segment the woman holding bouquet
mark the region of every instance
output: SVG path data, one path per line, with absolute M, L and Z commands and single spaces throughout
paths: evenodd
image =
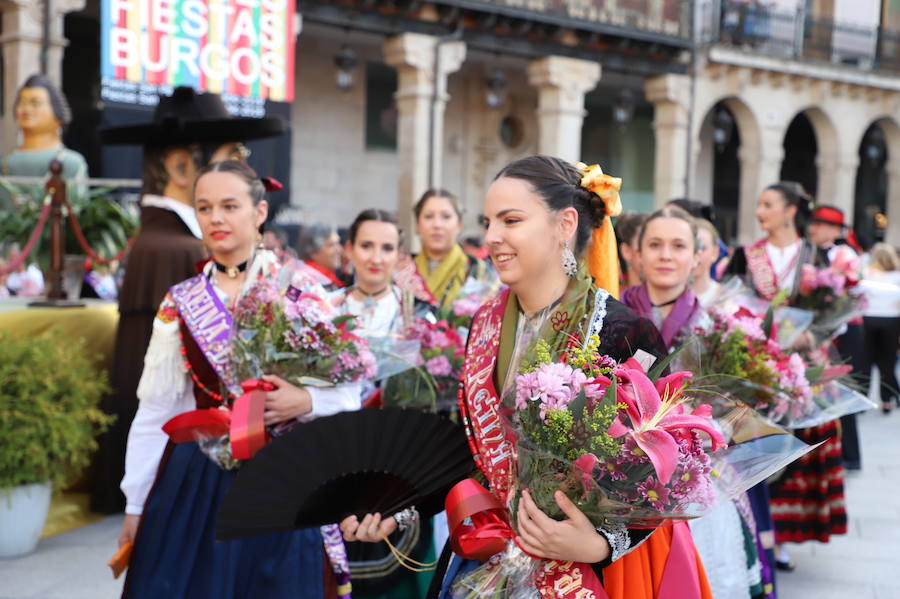
M 709 276 L 710 260 L 701 265 L 702 238 L 715 249 L 714 259 L 719 253 L 711 235 L 700 236 L 698 221 L 680 209 L 668 207 L 650 214 L 638 234 L 638 250 L 643 269 L 643 284 L 625 290 L 622 301 L 638 314 L 653 321 L 658 327 L 669 352 L 680 345 L 696 326 L 706 327 L 707 314 L 691 287 L 691 277 L 702 267 L 701 275 Z M 704 517 L 691 521 L 690 528 L 703 561 L 715 599 L 750 599 L 751 593 L 762 590 L 759 578 L 759 562 L 755 546 L 745 546 L 745 529 L 750 532 L 753 521 L 748 499 L 744 496 L 721 506 Z M 674 526 L 688 526 L 684 521 Z M 648 539 L 648 544 L 654 542 L 655 536 Z M 749 570 L 747 563 L 755 564 Z
M 762 539 L 767 549 L 774 552 L 775 567 L 789 572 L 794 566 L 786 552 L 780 547 L 781 543 L 811 540 L 828 541 L 831 534 L 846 534 L 847 526 L 843 487 L 844 474 L 839 428 L 833 420 L 820 426 L 794 431 L 798 438 L 811 445 L 824 441 L 823 445 L 787 467 L 780 479 L 770 486 L 771 500 L 764 485 L 758 485 L 751 494 Z M 827 265 L 827 256 L 802 237 L 811 212 L 811 199 L 799 183 L 781 182 L 768 187 L 760 194 L 756 215 L 766 237 L 747 247 L 737 249 L 726 272 L 741 277 L 764 299 L 771 300 L 781 292 L 787 293 L 789 299 L 795 297 L 799 290 L 801 269 L 806 263 L 820 268 Z M 770 514 L 774 522 L 775 540 L 765 533 Z M 803 349 L 812 352 L 819 349 L 811 346 Z
M 126 516 L 118 543 L 134 542 L 124 597 L 248 597 L 319 599 L 336 593 L 331 567 L 325 563 L 323 541 L 319 528 L 266 535 L 236 541 L 214 542 L 214 523 L 219 504 L 237 474 L 226 461 L 207 458 L 197 442 L 168 443 L 162 428 L 172 418 L 196 408 L 214 408 L 230 402 L 236 390 L 225 368 L 231 341 L 219 337 L 241 297 L 256 283 L 278 276 L 278 262 L 273 253 L 257 248 L 258 232 L 267 215 L 264 185 L 255 172 L 243 163 L 229 161 L 211 164 L 198 177 L 194 191 L 195 209 L 204 240 L 212 255 L 197 276 L 173 287 L 163 301 L 157 314 L 138 392 L 140 404 L 129 434 L 125 474 L 121 486 L 127 498 Z M 273 387 L 265 396 L 264 424 L 285 429 L 293 423 L 360 407 L 358 384 L 344 384 L 329 388 L 298 387 L 277 376 L 262 377 Z M 299 291 L 322 292 L 299 273 L 291 281 Z M 302 295 L 297 302 L 316 301 Z
M 650 215 L 643 225 L 638 235 L 638 250 L 641 262 L 644 282 L 640 285 L 626 289 L 621 300 L 639 315 L 653 321 L 661 333 L 664 342 L 669 350 L 678 345 L 677 339 L 690 330 L 702 313 L 702 308 L 690 284 L 690 276 L 698 261 L 697 225 L 692 217 L 682 210 L 675 208 L 663 208 Z
M 650 321 L 641 318 L 595 285 L 581 257 L 593 242 L 595 271 L 604 273 L 603 285 L 616 283 L 616 248 L 608 216 L 619 205 L 617 192 L 602 198 L 581 183 L 586 172 L 560 159 L 536 155 L 509 164 L 496 177 L 485 198 L 486 246 L 507 291 L 485 303 L 475 316 L 468 342 L 460 411 L 467 412 L 473 450 L 478 447 L 476 459 L 499 505 L 506 505 L 510 488 L 508 477 L 515 467 L 512 443 L 497 432 L 503 392 L 517 373 L 520 350 L 539 334 L 555 350 L 597 335 L 602 352 L 618 362 L 633 356 L 648 363 L 665 355 L 664 344 Z M 518 546 L 532 556 L 545 559 L 543 572 L 534 583 L 542 597 L 604 597 L 606 592 L 615 599 L 651 599 L 657 596 L 672 539 L 672 527 L 662 527 L 650 537 L 659 537 L 661 544 L 652 555 L 632 551 L 653 531 L 620 527 L 598 529 L 561 491 L 553 498 L 567 519 L 556 521 L 542 512 L 526 490 L 519 501 L 515 539 Z M 346 539 L 376 541 L 397 527 L 396 519 L 369 514 L 360 522 L 353 516 L 341 523 Z M 446 548 L 430 596 L 450 597 L 451 585 L 480 564 L 454 555 L 447 566 L 449 552 Z M 679 563 L 689 564 L 676 595 L 688 599 L 711 597 L 695 551 Z M 559 581 L 569 567 L 579 583 L 566 586 Z M 600 185 L 617 181 L 601 177 Z M 612 570 L 606 566 L 631 562 Z
M 467 280 L 485 281 L 495 278 L 490 266 L 482 260 L 466 255 L 457 240 L 462 228 L 462 212 L 457 199 L 452 193 L 442 189 L 428 189 L 413 207 L 416 220 L 416 230 L 422 242 L 422 251 L 411 260 L 401 264 L 401 271 L 410 271 L 401 280 L 414 276 L 424 282 L 431 298 L 422 297 L 442 308 L 450 308 Z
M 429 306 L 393 284 L 394 271 L 400 257 L 401 235 L 396 221 L 391 213 L 378 209 L 367 209 L 359 213 L 349 228 L 347 246 L 356 279 L 351 287 L 332 296 L 332 302 L 339 312 L 357 316 L 358 334 L 364 337 L 401 334 L 417 314 L 429 310 Z M 347 546 L 354 598 L 359 599 L 382 597 L 400 599 L 417 599 L 425 594 L 431 579 L 430 573 L 414 573 L 402 567 L 385 545 L 354 543 Z M 416 522 L 404 531 L 395 532 L 390 539 L 398 550 L 420 560 L 434 559 L 432 525 L 430 521 Z M 363 389 L 364 406 L 378 407 L 381 390 L 366 384 Z

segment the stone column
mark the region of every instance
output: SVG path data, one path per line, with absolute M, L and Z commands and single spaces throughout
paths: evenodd
M 0 152 L 7 153 L 17 146 L 17 131 L 14 114 L 15 93 L 28 76 L 40 72 L 43 31 L 43 1 L 31 0 L 1 0 L 0 5 L 3 15 L 3 30 L 0 34 L 0 45 L 3 49 L 4 93 L 3 101 L 4 113 L 0 130 Z M 54 0 L 52 4 L 48 54 L 47 58 L 48 76 L 61 90 L 62 84 L 61 76 L 63 52 L 68 43 L 64 36 L 63 26 L 65 13 L 84 9 L 86 0 Z
M 900 167 L 887 170 L 888 183 L 887 188 L 886 214 L 887 220 L 887 229 L 885 232 L 885 242 L 891 244 L 896 247 L 900 245 Z
M 455 41 L 439 44 L 439 38 L 423 34 L 407 33 L 388 38 L 384 44 L 385 62 L 398 71 L 398 90 L 395 95 L 398 109 L 398 154 L 400 169 L 398 184 L 397 216 L 403 230 L 410 232 L 415 230 L 413 207 L 415 200 L 429 187 L 429 169 L 431 169 L 431 185 L 440 186 L 443 143 L 444 110 L 449 97 L 446 90 L 447 76 L 459 69 L 465 57 L 466 49 L 464 42 Z
M 645 84 L 647 99 L 654 104 L 654 120 L 653 125 L 656 143 L 654 187 L 654 208 L 660 208 L 673 198 L 684 197 L 687 191 L 688 161 L 689 110 L 690 78 L 684 75 L 668 74 L 648 79 Z
M 742 145 L 738 153 L 741 170 L 741 181 L 740 186 L 738 242 L 741 246 L 753 243 L 763 235 L 756 217 L 757 200 L 760 193 L 766 186 L 778 182 L 783 158 L 783 150 L 780 145 L 770 144 L 764 144 L 760 146 L 752 146 Z
M 824 152 L 820 150 L 816 163 L 818 171 L 817 203 L 829 204 L 839 208 L 844 211 L 846 220 L 851 221 L 854 212 L 855 196 L 855 188 L 859 158 L 858 153 L 844 151 Z
M 596 62 L 560 56 L 549 56 L 530 61 L 527 68 L 529 83 L 538 88 L 538 105 L 537 114 L 539 125 L 538 152 L 574 162 L 580 160 L 582 127 L 586 111 L 584 107 L 584 95 L 596 86 L 601 74 L 601 65 Z

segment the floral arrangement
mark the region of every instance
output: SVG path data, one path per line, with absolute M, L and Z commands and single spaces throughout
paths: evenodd
M 374 377 L 376 370 L 375 360 L 365 341 L 353 333 L 355 319 L 352 315 L 331 316 L 329 307 L 323 299 L 289 285 L 284 293 L 275 281 L 260 278 L 238 301 L 234 313 L 234 329 L 232 337 L 231 372 L 237 381 L 259 378 L 264 374 L 273 374 L 299 385 L 330 386 Z
M 767 419 L 770 423 L 791 428 L 808 426 L 813 422 L 824 422 L 823 418 L 830 419 L 834 406 L 827 401 L 828 394 L 823 392 L 825 386 L 849 372 L 850 367 L 843 365 L 812 365 L 801 353 L 782 349 L 778 339 L 778 330 L 773 321 L 773 311 L 771 307 L 765 316 L 755 315 L 744 307 L 733 314 L 717 311 L 711 313 L 712 322 L 708 327 L 695 329 L 693 339 L 688 348 L 679 355 L 679 365 L 696 373 L 691 385 L 694 395 L 701 396 L 712 404 L 717 417 L 725 409 L 730 409 L 734 399 L 747 404 Z
M 708 451 L 724 446 L 723 438 L 711 420 L 710 406 L 702 405 L 690 410 L 682 387 L 692 373 L 680 372 L 652 381 L 634 358 L 620 364 L 599 353 L 599 337 L 593 336 L 584 347 L 570 348 L 557 360 L 552 357 L 547 342 L 539 341 L 535 348 L 535 359 L 517 375 L 514 392 L 515 411 L 514 428 L 520 454 L 518 483 L 529 490 L 538 506 L 552 517 L 564 518 L 552 495 L 562 489 L 597 526 L 620 524 L 658 525 L 660 518 L 686 516 L 688 510 L 711 505 L 713 499 Z M 712 443 L 704 447 L 701 431 Z
M 859 281 L 859 258 L 847 246 L 839 246 L 829 266 L 821 269 L 805 263 L 801 268 L 798 293 L 791 303 L 795 307 L 813 311 L 814 317 L 810 330 L 816 336 L 816 341 L 821 343 L 832 339 L 848 321 L 860 315 L 863 307 L 861 298 L 853 289 Z
M 423 318 L 417 318 L 405 333 L 405 337 L 419 342 L 419 351 L 415 358 L 414 367 L 387 379 L 383 392 L 384 405 L 409 407 L 432 410 L 445 410 L 456 405 L 456 394 L 461 373 L 465 347 L 465 342 L 459 331 L 446 320 L 442 320 L 435 323 Z

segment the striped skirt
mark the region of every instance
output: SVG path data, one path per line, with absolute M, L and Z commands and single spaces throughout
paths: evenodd
M 771 485 L 771 510 L 776 532 L 776 543 L 812 541 L 828 542 L 830 535 L 847 533 L 847 518 L 844 495 L 844 469 L 842 463 L 842 448 L 838 421 L 833 421 L 816 427 L 794 431 L 798 438 L 811 445 L 825 441 L 821 446 L 788 466 L 780 479 Z

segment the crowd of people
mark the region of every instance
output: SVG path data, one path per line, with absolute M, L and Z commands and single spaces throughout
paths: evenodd
M 243 297 L 261 281 L 289 281 L 298 302 L 328 314 L 354 316 L 361 334 L 404 334 L 415 317 L 443 315 L 475 288 L 481 303 L 470 324 L 468 345 L 456 348 L 463 359 L 458 408 L 446 411 L 467 430 L 481 477 L 502 504 L 508 499 L 505 479 L 518 460 L 506 437 L 491 433 L 523 343 L 539 337 L 549 348 L 566 348 L 574 340 L 594 340 L 611 361 L 664 361 L 721 301 L 729 280 L 737 279 L 766 302 L 798 293 L 805 265 L 823 266 L 836 259 L 834 248 L 852 243 L 840 209 L 815 204 L 798 183 L 778 182 L 760 192 L 756 215 L 765 237 L 746 247 L 727 248 L 712 222 L 710 207 L 682 198 L 651 214 L 621 212 L 618 194 L 587 181 L 592 170 L 549 156 L 532 156 L 513 161 L 496 175 L 481 204 L 482 235 L 461 241 L 463 214 L 457 198 L 447 189 L 426 190 L 413 209 L 421 251 L 411 255 L 394 213 L 366 207 L 344 228 L 309 224 L 293 248 L 282 230 L 264 227 L 269 215 L 266 193 L 274 184 L 248 167 L 241 140 L 278 133 L 275 125 L 214 115 L 208 95 L 181 89 L 161 100 L 153 124 L 107 131 L 109 143 L 143 143 L 145 173 L 140 232 L 125 262 L 119 297 L 120 320 L 112 371 L 113 392 L 104 407 L 119 420 L 101 439 L 101 479 L 92 501 L 97 511 L 126 511 L 118 543 L 132 546 L 125 597 L 346 597 L 351 581 L 355 597 L 457 597 L 454 584 L 481 566 L 478 561 L 453 552 L 443 517 L 418 518 L 413 508 L 394 515 L 369 514 L 347 517 L 339 527 L 293 530 L 230 541 L 215 541 L 216 513 L 238 470 L 212 458 L 203 443 L 171 443 L 163 426 L 193 409 L 226 406 L 240 393 L 221 366 L 232 342 L 211 332 L 231 320 Z M 777 597 L 775 572 L 794 569 L 783 543 L 827 540 L 848 530 L 843 488 L 845 471 L 863 468 L 854 415 L 793 431 L 803 442 L 822 445 L 789 465 L 773 480 L 758 485 L 690 524 L 683 520 L 659 528 L 596 525 L 562 492 L 554 498 L 564 518 L 549 518 L 525 490 L 517 504 L 515 542 L 522 551 L 547 563 L 530 597 L 608 596 L 614 599 L 652 599 L 676 588 L 684 599 Z M 881 242 L 863 253 L 859 289 L 866 301 L 860 317 L 845 324 L 833 346 L 864 383 L 873 364 L 878 368 L 883 413 L 900 404 L 895 373 L 900 327 L 900 261 L 895 248 Z M 264 424 L 276 435 L 318 418 L 378 405 L 379 385 L 368 379 L 324 387 L 305 385 L 266 373 Z M 15 294 L 25 288 L 28 270 L 11 274 L 4 288 Z M 395 550 L 423 566 L 432 562 L 437 569 L 400 567 Z M 174 113 L 185 116 L 177 139 L 169 125 Z M 573 585 L 567 572 L 574 562 L 585 582 Z

